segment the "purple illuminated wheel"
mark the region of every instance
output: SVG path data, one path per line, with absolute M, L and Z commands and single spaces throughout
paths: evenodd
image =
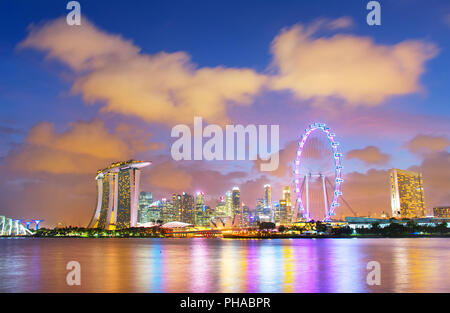
M 335 135 L 324 123 L 313 123 L 307 128 L 300 141 L 296 156 L 294 168 L 294 176 L 295 192 L 297 196 L 297 218 L 301 218 L 309 221 L 310 219 L 328 221 L 335 215 L 335 209 L 339 206 L 338 199 L 342 195 L 341 186 L 343 181 L 341 172 L 342 168 L 341 160 L 342 155 L 339 151 L 339 143 L 335 141 Z

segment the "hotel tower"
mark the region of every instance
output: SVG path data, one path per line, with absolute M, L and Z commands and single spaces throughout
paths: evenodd
M 88 227 L 91 228 L 98 228 L 110 230 L 136 227 L 138 210 L 140 173 L 143 168 L 149 166 L 152 162 L 130 160 L 114 163 L 104 169 L 97 171 L 96 182 L 97 180 L 97 204 L 93 215 Z
M 421 173 L 396 169 L 390 169 L 391 197 L 391 202 L 392 216 L 396 218 L 418 218 L 426 216 L 424 197 L 423 179 Z

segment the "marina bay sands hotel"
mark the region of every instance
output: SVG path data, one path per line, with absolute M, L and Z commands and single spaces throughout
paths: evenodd
M 90 228 L 98 228 L 110 230 L 127 228 L 136 226 L 139 194 L 140 173 L 143 168 L 149 166 L 152 162 L 130 160 L 128 161 L 114 163 L 104 169 L 97 171 L 96 179 L 97 183 L 97 204 L 94 213 L 88 226 Z

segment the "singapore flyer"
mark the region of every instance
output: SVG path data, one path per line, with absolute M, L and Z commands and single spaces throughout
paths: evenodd
M 339 143 L 335 139 L 335 134 L 324 123 L 312 123 L 305 131 L 298 145 L 294 169 L 295 176 L 294 180 L 296 199 L 297 218 L 303 219 L 307 221 L 314 220 L 330 221 L 335 214 L 335 211 L 339 204 L 338 200 L 342 193 L 341 187 L 343 182 L 342 173 L 342 153 L 339 152 Z

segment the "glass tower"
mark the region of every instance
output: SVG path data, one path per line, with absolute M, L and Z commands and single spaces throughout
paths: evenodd
M 397 169 L 390 169 L 390 176 L 391 192 L 390 190 L 391 202 L 392 216 L 396 218 L 416 218 L 425 217 L 426 215 L 424 196 L 423 181 L 422 174 L 416 172 Z

